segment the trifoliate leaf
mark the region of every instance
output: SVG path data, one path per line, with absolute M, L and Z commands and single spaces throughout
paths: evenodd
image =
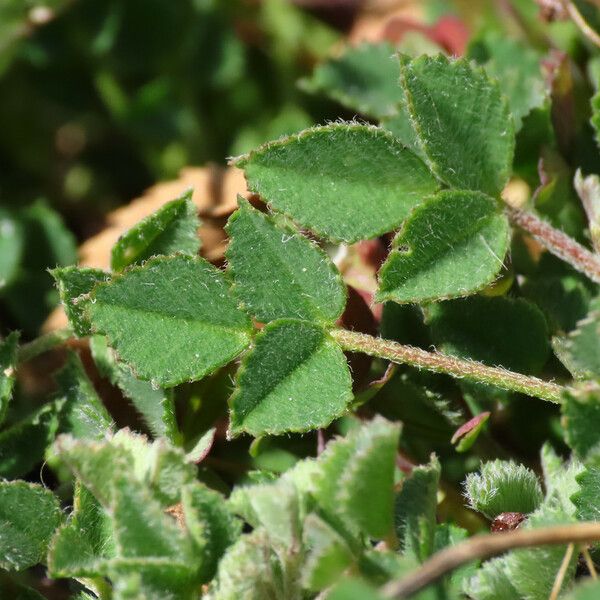
M 90 338 L 90 349 L 97 367 L 101 374 L 109 379 L 113 385 L 117 385 L 134 406 L 148 427 L 151 433 L 156 437 L 165 437 L 173 443 L 177 443 L 180 436 L 177 425 L 172 391 L 154 387 L 150 382 L 139 380 L 132 372 L 130 367 L 118 361 L 114 351 L 108 347 L 105 336 L 95 335 Z
M 378 301 L 412 302 L 416 303 L 467 295 L 484 287 L 494 279 L 502 267 L 508 246 L 509 234 L 508 221 L 495 200 L 481 193 L 462 191 L 448 191 L 440 193 L 414 210 L 393 242 L 393 249 L 380 272 L 380 286 L 377 295 Z
M 238 160 L 236 164 L 245 170 L 249 189 L 258 194 L 275 209 L 286 213 L 303 226 L 328 239 L 349 242 L 372 238 L 397 228 L 413 208 L 436 190 L 438 185 L 422 162 L 390 134 L 379 128 L 351 123 L 338 123 L 307 130 L 297 135 L 266 144 Z
M 9 571 L 22 570 L 43 561 L 51 537 L 63 519 L 58 500 L 52 492 L 39 485 L 27 483 L 23 481 L 0 481 L 0 561 L 0 567 Z
M 600 387 L 596 384 L 585 384 L 577 387 L 573 387 L 565 391 L 561 407 L 562 423 L 565 435 L 565 440 L 579 458 L 585 459 L 589 451 L 600 444 Z
M 9 402 L 11 398 L 15 380 L 17 360 L 17 351 L 19 339 L 19 332 L 13 332 L 4 339 L 0 341 L 0 425 L 4 420 L 8 407 Z
M 100 399 L 86 374 L 80 359 L 76 353 L 69 353 L 66 365 L 55 375 L 59 388 L 59 397 L 64 400 L 61 409 L 61 431 L 71 433 L 73 437 L 89 440 L 94 439 L 101 440 L 114 429 L 113 420 Z
M 50 271 L 56 282 L 61 300 L 73 331 L 80 337 L 88 336 L 91 332 L 89 321 L 84 311 L 85 301 L 80 297 L 90 292 L 97 283 L 104 282 L 110 280 L 110 274 L 96 268 L 81 268 L 71 267 L 56 268 Z
M 251 321 L 237 306 L 220 271 L 202 259 L 182 256 L 168 258 L 156 258 L 148 261 L 141 267 L 134 267 L 109 282 L 96 286 L 86 309 L 94 330 L 107 336 L 110 344 L 124 361 L 131 364 L 138 376 L 168 388 L 184 381 L 199 379 L 235 358 L 250 343 Z
M 427 317 L 436 346 L 449 354 L 481 361 L 492 366 L 502 366 L 508 369 L 528 374 L 534 374 L 540 371 L 546 362 L 550 350 L 547 327 L 543 314 L 532 304 L 524 300 L 505 297 L 492 297 L 474 296 L 469 298 L 435 304 L 427 308 Z
M 600 379 L 600 297 L 596 297 L 590 302 L 589 311 L 586 317 L 577 323 L 577 327 L 564 338 L 556 339 L 554 345 L 557 356 L 575 377 L 579 379 Z
M 268 434 L 275 435 L 293 431 L 307 431 L 327 426 L 336 418 L 342 415 L 353 397 L 351 387 L 351 376 L 342 350 L 326 331 L 317 325 L 299 320 L 283 319 L 271 323 L 256 337 L 255 346 L 244 360 L 237 376 L 237 388 L 230 400 L 231 413 L 230 434 L 234 436 L 244 432 L 257 436 Z
M 42 462 L 46 450 L 52 443 L 58 431 L 60 423 L 60 403 L 52 402 L 45 405 L 24 419 L 15 423 L 0 433 L 0 477 L 7 478 L 13 478 L 24 476 L 37 464 Z
M 235 542 L 241 533 L 241 522 L 232 515 L 224 501 L 223 496 L 197 481 L 183 488 L 182 495 L 182 507 L 186 527 L 198 548 L 201 557 L 199 579 L 202 583 L 210 581 L 216 573 L 219 561 L 229 546 Z
M 432 456 L 431 462 L 427 465 L 421 465 L 414 468 L 408 478 L 403 482 L 402 487 L 395 499 L 395 524 L 398 537 L 404 550 L 418 560 L 422 561 L 429 557 L 433 551 L 436 526 L 437 502 L 437 496 L 441 470 L 440 464 L 436 457 Z
M 393 46 L 386 42 L 377 44 L 364 44 L 348 48 L 340 57 L 327 60 L 316 67 L 310 77 L 300 81 L 301 89 L 314 93 L 322 93 L 349 109 L 368 117 L 379 118 L 396 113 L 396 105 L 403 98 L 402 90 L 398 83 L 399 67 Z
M 230 243 L 226 254 L 235 284 L 233 290 L 244 304 L 244 308 L 258 320 L 264 322 L 286 317 L 334 322 L 342 315 L 346 301 L 346 290 L 340 274 L 326 254 L 316 245 L 291 227 L 277 225 L 273 219 L 252 208 L 248 202 L 240 199 L 240 208 L 230 217 L 227 227 Z
M 491 520 L 505 512 L 517 512 L 527 514 L 533 512 L 542 503 L 543 495 L 540 483 L 535 473 L 526 467 L 511 461 L 494 460 L 483 464 L 479 473 L 472 473 L 467 476 L 465 483 L 465 494 L 472 508 L 482 513 Z
M 52 577 L 96 577 L 101 575 L 105 569 L 103 562 L 112 558 L 116 555 L 110 518 L 92 494 L 79 482 L 75 485 L 74 500 L 74 512 L 67 523 L 62 526 L 56 533 L 50 545 L 48 556 L 48 563 L 49 571 Z
M 195 256 L 200 248 L 200 240 L 197 231 L 200 224 L 197 214 L 197 208 L 191 199 L 193 190 L 188 190 L 177 199 L 167 203 L 126 232 L 118 241 L 112 249 L 111 268 L 115 271 L 121 271 L 126 267 L 133 264 L 139 264 L 153 256 L 180 253 Z
M 405 93 L 409 115 L 430 169 L 442 181 L 451 187 L 480 191 L 496 197 L 507 183 L 510 172 L 514 147 L 514 126 L 506 100 L 502 97 L 499 85 L 489 80 L 483 70 L 472 68 L 465 59 L 453 60 L 440 56 L 434 57 L 423 56 L 412 60 L 405 56 L 400 57 L 400 83 Z

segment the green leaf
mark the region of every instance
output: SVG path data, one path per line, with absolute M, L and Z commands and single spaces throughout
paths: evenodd
M 596 384 L 587 384 L 569 388 L 564 395 L 564 400 L 561 405 L 562 423 L 565 435 L 565 440 L 579 458 L 585 459 L 588 452 L 600 444 L 600 387 Z
M 182 450 L 169 445 L 164 439 L 155 440 L 151 445 L 145 436 L 134 434 L 126 429 L 121 429 L 112 437 L 108 436 L 102 443 L 77 440 L 70 436 L 63 435 L 58 438 L 54 448 L 59 457 L 106 508 L 110 508 L 114 491 L 113 482 L 120 477 L 126 477 L 148 485 L 152 490 L 153 495 L 166 508 L 179 502 L 182 487 L 195 480 L 196 472 L 195 465 L 187 461 Z
M 502 366 L 508 369 L 528 374 L 538 373 L 543 367 L 548 357 L 550 349 L 546 322 L 541 312 L 532 304 L 520 298 L 474 296 L 469 298 L 431 305 L 427 309 L 427 317 L 436 347 L 449 354 L 481 361 L 491 366 Z
M 0 426 L 5 419 L 9 402 L 11 398 L 15 380 L 15 371 L 17 363 L 17 353 L 19 338 L 19 332 L 12 332 L 4 339 L 0 341 Z
M 59 214 L 43 201 L 38 201 L 19 212 L 19 218 L 25 238 L 23 253 L 18 271 L 11 284 L 2 290 L 3 300 L 18 323 L 20 328 L 33 337 L 46 318 L 50 309 L 55 306 L 57 298 L 53 291 L 52 277 L 47 273 L 47 269 L 74 264 L 77 259 L 77 250 L 75 237 L 66 227 Z
M 177 525 L 174 520 L 165 514 L 161 505 L 152 495 L 150 488 L 131 481 L 128 477 L 121 475 L 116 478 L 114 485 L 114 492 L 111 500 L 110 513 L 113 525 L 113 532 L 118 556 L 128 558 L 167 558 L 175 564 L 192 569 L 197 567 L 192 561 L 196 554 L 191 541 Z
M 507 557 L 504 556 L 487 561 L 479 568 L 474 576 L 464 582 L 464 591 L 468 596 L 474 600 L 516 600 L 519 596 L 513 585 L 507 572 Z
M 593 521 L 600 522 L 600 506 L 598 503 L 598 495 L 600 492 L 600 454 L 596 452 L 588 457 L 584 464 L 585 469 L 577 475 L 576 479 L 579 489 L 572 495 L 571 499 L 576 508 L 576 515 L 579 521 Z
M 158 255 L 168 255 L 179 253 L 195 256 L 200 248 L 200 239 L 197 233 L 200 222 L 197 215 L 197 206 L 191 201 L 193 190 L 188 190 L 177 199 L 167 203 L 126 232 L 118 241 L 112 249 L 111 268 L 117 272 L 132 264 L 140 264 L 151 257 Z
M 182 492 L 182 506 L 186 527 L 197 545 L 201 556 L 199 580 L 204 583 L 210 581 L 216 573 L 219 562 L 229 546 L 235 542 L 241 533 L 241 522 L 232 515 L 224 501 L 223 496 L 200 483 L 196 482 L 185 487 Z
M 324 427 L 343 414 L 352 398 L 351 377 L 344 355 L 338 344 L 318 325 L 291 319 L 282 319 L 268 324 L 256 338 L 254 349 L 245 357 L 236 379 L 237 387 L 230 400 L 231 414 L 230 435 L 234 436 L 244 432 L 257 436 L 268 434 L 275 435 L 292 431 L 299 432 Z
M 600 379 L 600 297 L 596 297 L 590 302 L 589 311 L 586 317 L 577 323 L 577 327 L 564 338 L 556 339 L 554 346 L 558 357 L 574 376 L 579 379 Z
M 13 213 L 5 209 L 0 209 L 0 290 L 11 283 L 17 272 L 23 251 L 24 242 L 24 238 L 22 229 L 18 219 Z
M 23 481 L 0 481 L 0 532 L 0 567 L 9 571 L 22 570 L 44 561 L 48 544 L 52 535 L 61 522 L 62 514 L 58 500 L 53 493 L 39 485 L 27 483 Z
M 48 566 L 50 575 L 55 578 L 66 577 L 96 577 L 101 575 L 105 569 L 104 562 L 116 556 L 111 522 L 109 516 L 90 492 L 81 483 L 77 482 L 75 487 L 74 498 L 74 512 L 69 521 L 58 530 L 51 542 L 48 554 Z
M 541 546 L 529 549 L 524 549 L 513 551 L 508 555 L 506 563 L 508 578 L 516 590 L 519 598 L 527 598 L 533 600 L 545 600 L 549 597 L 567 548 L 566 544 L 565 545 Z M 561 507 L 549 503 L 541 506 L 520 528 L 527 529 L 556 525 L 565 525 L 575 522 L 574 518 L 566 514 Z M 563 582 L 564 590 L 568 588 L 574 577 L 578 558 L 575 552 L 568 566 Z
M 469 49 L 469 56 L 474 58 L 483 65 L 489 77 L 498 81 L 502 93 L 507 98 L 517 131 L 521 129 L 523 119 L 535 108 L 542 107 L 547 98 L 546 85 L 542 76 L 541 61 L 543 57 L 538 51 L 515 40 L 496 32 L 488 32 Z
M 83 337 L 90 335 L 90 324 L 84 312 L 84 303 L 80 297 L 91 292 L 94 286 L 100 282 L 107 282 L 110 278 L 110 274 L 96 268 L 81 268 L 71 267 L 56 268 L 50 271 L 56 282 L 59 292 L 60 298 L 72 328 L 78 336 Z
M 105 334 L 121 358 L 132 366 L 137 375 L 144 379 L 151 379 L 154 384 L 170 387 L 186 381 L 200 379 L 235 358 L 250 343 L 251 325 L 249 318 L 239 310 L 231 297 L 222 273 L 203 259 L 181 256 L 150 259 L 141 267 L 134 267 L 110 281 L 96 286 L 86 307 L 94 331 Z
M 380 418 L 375 418 L 368 427 L 364 427 L 354 439 L 353 456 L 338 481 L 337 499 L 348 521 L 355 523 L 361 530 L 373 538 L 382 539 L 390 535 L 393 529 L 394 501 L 393 493 L 395 462 L 400 432 L 400 426 L 386 421 Z M 364 502 L 368 496 L 369 502 Z
M 0 433 L 0 477 L 9 478 L 15 478 L 27 474 L 34 466 L 42 461 L 47 448 L 53 441 L 60 426 L 60 404 L 53 402 L 43 406 L 33 413 Z
M 423 561 L 431 555 L 434 549 L 434 541 L 436 528 L 437 498 L 441 469 L 438 459 L 433 455 L 429 464 L 415 467 L 408 478 L 403 482 L 402 487 L 395 500 L 395 522 L 397 534 L 404 549 L 418 560 Z
M 244 169 L 250 190 L 261 195 L 274 209 L 286 213 L 303 226 L 328 239 L 349 242 L 372 238 L 397 228 L 416 205 L 420 204 L 425 197 L 435 192 L 438 186 L 423 163 L 390 134 L 379 128 L 351 123 L 338 123 L 311 129 L 279 141 L 269 143 L 238 160 L 237 164 Z
M 451 187 L 480 191 L 496 197 L 508 181 L 514 148 L 514 127 L 507 103 L 501 94 L 498 84 L 489 80 L 483 70 L 474 68 L 464 59 L 452 60 L 440 55 L 436 57 L 423 56 L 411 61 L 408 57 L 402 56 L 400 60 L 400 83 L 405 92 L 410 118 L 431 171 L 443 182 Z
M 398 103 L 404 96 L 398 83 L 399 67 L 394 48 L 391 44 L 384 42 L 376 44 L 364 44 L 346 49 L 342 56 L 330 59 L 317 66 L 310 77 L 300 81 L 300 85 L 303 90 L 313 93 L 321 93 L 338 102 L 346 108 L 377 119 L 394 114 Z
M 250 534 L 242 535 L 235 544 L 231 546 L 219 564 L 217 576 L 212 586 L 211 593 L 207 596 L 207 600 L 264 600 L 268 598 L 279 598 L 279 587 L 275 581 L 277 572 L 281 572 L 281 565 L 271 549 L 268 537 L 263 529 L 257 529 Z
M 375 588 L 362 580 L 355 578 L 349 578 L 337 584 L 327 596 L 327 600 L 382 600 L 382 597 Z
M 175 563 L 171 560 L 152 557 L 153 558 L 116 558 L 111 561 L 107 570 L 107 575 L 113 582 L 112 600 L 145 600 L 149 599 L 172 600 L 197 600 L 198 592 L 193 572 L 189 567 Z
M 113 350 L 109 348 L 105 336 L 95 335 L 90 338 L 90 350 L 100 373 L 120 388 L 123 393 L 132 403 L 148 427 L 151 433 L 156 437 L 165 437 L 173 443 L 178 443 L 180 436 L 178 429 L 175 412 L 174 398 L 171 391 L 160 388 L 156 388 L 148 382 L 136 378 L 129 367 L 118 361 Z
M 226 254 L 235 285 L 233 291 L 244 304 L 244 308 L 259 321 L 266 322 L 285 317 L 334 322 L 342 315 L 346 301 L 346 290 L 340 274 L 326 254 L 316 245 L 293 228 L 277 224 L 274 219 L 256 210 L 247 202 L 240 198 L 240 207 L 230 218 L 227 226 L 230 242 Z
M 543 500 L 543 493 L 538 479 L 534 472 L 524 466 L 511 461 L 493 460 L 483 464 L 479 473 L 472 473 L 467 476 L 465 483 L 465 494 L 472 508 L 482 513 L 490 520 L 505 512 L 517 512 L 527 514 L 536 510 Z
M 396 452 L 400 429 L 399 425 L 393 424 L 379 417 L 344 437 L 329 443 L 317 463 L 319 468 L 313 475 L 313 493 L 317 501 L 327 513 L 343 520 L 350 531 L 361 531 L 374 538 L 381 539 L 391 534 L 393 527 L 394 503 L 393 489 Z M 365 503 L 364 498 L 369 497 L 369 502 Z
M 549 443 L 545 443 L 541 452 L 541 462 L 544 478 L 544 486 L 546 490 L 546 501 L 557 500 L 566 514 L 575 515 L 575 506 L 570 498 L 580 489 L 576 479 L 584 469 L 583 465 L 574 456 L 568 461 L 564 461 L 558 455 Z
M 113 431 L 114 422 L 98 396 L 91 382 L 88 378 L 78 355 L 72 352 L 68 356 L 66 364 L 55 376 L 59 387 L 59 397 L 65 400 L 61 407 L 61 431 L 70 433 L 76 438 L 100 440 Z
M 353 562 L 352 552 L 345 540 L 336 530 L 312 512 L 303 523 L 303 543 L 307 550 L 307 556 L 303 567 L 302 578 L 304 587 L 313 591 L 319 591 L 335 583 L 339 577 Z
M 571 590 L 569 594 L 565 596 L 565 600 L 596 600 L 600 595 L 600 582 L 596 580 L 584 580 Z
M 464 191 L 448 191 L 440 193 L 414 210 L 393 242 L 393 249 L 379 273 L 380 286 L 376 296 L 378 301 L 412 302 L 416 303 L 468 295 L 488 285 L 497 275 L 502 267 L 509 240 L 509 227 L 507 219 L 494 199 L 479 193 Z

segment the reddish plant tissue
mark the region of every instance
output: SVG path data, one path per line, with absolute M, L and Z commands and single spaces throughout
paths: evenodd
M 514 530 L 518 528 L 525 519 L 527 515 L 517 512 L 507 512 L 499 514 L 493 521 L 490 528 L 491 532 L 495 533 Z

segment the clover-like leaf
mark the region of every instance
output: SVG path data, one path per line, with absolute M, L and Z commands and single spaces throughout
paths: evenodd
M 490 81 L 482 68 L 474 68 L 464 59 L 452 60 L 440 55 L 435 57 L 424 56 L 411 60 L 403 55 L 400 60 L 400 83 L 406 96 L 408 111 L 414 129 L 430 169 L 442 181 L 451 187 L 481 191 L 493 196 L 498 195 L 509 178 L 515 141 L 514 127 L 507 101 L 503 98 L 498 83 Z
M 228 221 L 227 230 L 231 240 L 226 254 L 235 283 L 234 292 L 242 301 L 246 310 L 259 320 L 265 322 L 285 317 L 333 322 L 341 316 L 346 302 L 346 290 L 340 274 L 326 254 L 317 246 L 293 228 L 275 224 L 273 219 L 252 208 L 248 202 L 240 199 L 240 207 Z
M 91 334 L 89 321 L 84 312 L 84 303 L 80 297 L 90 292 L 97 283 L 104 282 L 110 280 L 110 274 L 96 268 L 81 268 L 70 266 L 71 267 L 56 268 L 50 271 L 56 282 L 60 298 L 71 326 L 76 334 L 82 338 Z
M 61 408 L 61 428 L 63 432 L 70 432 L 75 438 L 90 439 L 102 439 L 113 430 L 114 424 L 113 420 L 102 403 L 86 373 L 79 357 L 75 353 L 70 353 L 66 364 L 56 375 L 56 379 L 59 386 L 59 396 L 65 401 Z
M 255 347 L 245 358 L 237 376 L 237 388 L 230 400 L 231 413 L 230 434 L 236 435 L 245 431 L 256 436 L 267 434 L 280 434 L 292 431 L 307 431 L 327 426 L 336 418 L 343 414 L 352 397 L 350 373 L 342 350 L 323 328 L 315 324 L 293 319 L 282 319 L 271 323 L 256 337 Z
M 220 271 L 202 259 L 184 256 L 152 258 L 141 267 L 133 267 L 121 275 L 95 287 L 86 309 L 94 330 L 105 335 L 120 357 L 132 366 L 137 375 L 165 387 L 173 386 L 185 381 L 200 379 L 235 358 L 250 343 L 251 323 L 246 314 L 239 310 Z
M 494 279 L 502 267 L 509 240 L 509 228 L 507 218 L 501 211 L 495 200 L 481 193 L 465 191 L 448 191 L 440 193 L 415 209 L 393 242 L 393 249 L 380 272 L 380 286 L 376 297 L 380 301 L 390 300 L 401 303 L 421 302 L 467 295 L 484 287 Z
M 58 499 L 52 492 L 39 485 L 27 483 L 23 481 L 0 481 L 0 546 L 0 567 L 7 570 L 22 570 L 44 560 L 48 544 L 52 535 L 61 522 L 62 516 Z
M 111 266 L 114 271 L 120 271 L 131 264 L 139 264 L 153 256 L 180 253 L 190 255 L 196 255 L 200 248 L 200 240 L 197 231 L 200 224 L 197 214 L 197 208 L 192 201 L 192 190 L 188 190 L 178 198 L 164 205 L 152 214 L 142 220 L 124 234 L 118 241 L 112 249 Z
M 120 388 L 125 397 L 129 399 L 143 419 L 151 433 L 156 437 L 165 437 L 175 444 L 180 438 L 176 420 L 174 400 L 172 390 L 166 390 L 139 379 L 132 373 L 131 368 L 118 360 L 113 350 L 107 344 L 105 336 L 95 335 L 90 338 L 90 349 L 99 372 Z
M 351 110 L 356 110 L 362 115 L 378 118 L 395 114 L 398 101 L 404 96 L 398 83 L 399 67 L 393 46 L 387 42 L 375 44 L 364 44 L 349 48 L 339 57 L 329 59 L 316 67 L 310 77 L 300 81 L 302 89 L 314 93 L 322 93 Z
M 301 225 L 324 237 L 334 240 L 352 242 L 377 236 L 397 228 L 407 216 L 412 208 L 437 189 L 438 185 L 422 161 L 413 154 L 388 132 L 374 127 L 352 123 L 337 123 L 307 130 L 299 134 L 265 145 L 238 159 L 236 164 L 244 169 L 250 190 L 257 193 L 276 210 L 286 213 Z

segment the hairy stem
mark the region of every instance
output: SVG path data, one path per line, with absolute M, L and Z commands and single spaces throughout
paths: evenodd
M 342 329 L 336 329 L 330 333 L 346 351 L 359 352 L 385 359 L 398 364 L 405 364 L 435 372 L 447 374 L 457 378 L 469 379 L 475 382 L 493 385 L 507 390 L 519 392 L 553 402 L 560 403 L 564 388 L 554 383 L 527 376 L 496 367 L 490 367 L 479 362 L 461 359 L 436 352 L 430 352 L 416 347 L 405 345 L 392 341 Z
M 515 548 L 552 545 L 600 542 L 600 522 L 586 522 L 535 529 L 524 529 L 486 535 L 477 535 L 465 541 L 449 547 L 435 554 L 411 574 L 399 581 L 392 581 L 382 588 L 383 595 L 388 598 L 406 598 L 438 580 L 447 573 L 464 564 L 477 559 L 484 560 Z
M 517 225 L 528 232 L 548 250 L 555 255 L 569 264 L 578 271 L 584 274 L 594 282 L 600 283 L 600 257 L 578 243 L 563 232 L 556 229 L 532 213 L 511 207 L 507 207 L 507 212 L 511 220 Z
M 74 336 L 70 327 L 49 332 L 19 347 L 17 358 L 19 363 L 28 361 L 62 344 Z

